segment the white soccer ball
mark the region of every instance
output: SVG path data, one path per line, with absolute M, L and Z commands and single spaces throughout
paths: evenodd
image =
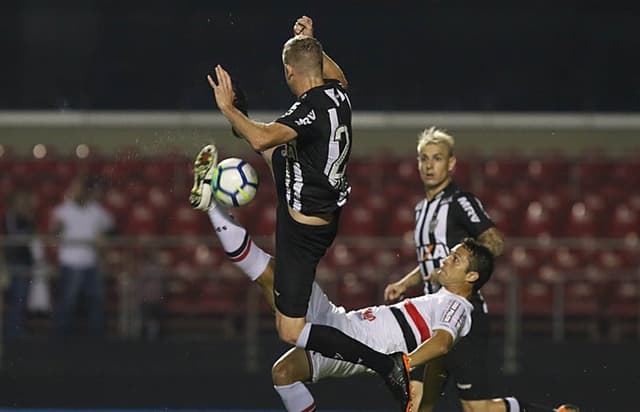
M 214 173 L 212 184 L 214 191 L 214 197 L 221 204 L 232 207 L 238 207 L 248 204 L 255 196 L 258 186 L 259 181 L 257 172 L 249 163 L 242 159 L 238 158 L 228 158 L 220 161 Z

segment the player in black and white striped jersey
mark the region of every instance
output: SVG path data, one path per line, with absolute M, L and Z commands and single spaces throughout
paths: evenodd
M 452 136 L 432 126 L 419 134 L 417 147 L 419 172 L 425 188 L 425 197 L 415 207 L 416 221 L 414 235 L 418 265 L 400 280 L 387 286 L 385 290 L 385 301 L 390 302 L 403 298 L 405 291 L 412 286 L 424 285 L 425 294 L 435 293 L 441 287 L 432 277 L 441 265 L 453 246 L 466 237 L 475 238 L 496 256 L 502 254 L 504 238 L 485 211 L 480 201 L 475 195 L 460 188 L 452 181 L 456 162 L 454 151 L 455 142 Z M 454 379 L 464 410 L 483 411 L 517 411 L 521 409 L 519 400 L 513 397 L 492 399 L 489 384 L 487 358 L 489 326 L 486 305 L 480 293 L 474 293 L 470 300 L 474 306 L 473 317 L 473 327 L 468 337 L 443 359 L 428 365 L 425 372 L 420 369 L 412 371 L 412 385 L 416 390 L 416 403 L 420 403 L 423 385 L 425 390 L 420 408 L 422 412 L 430 411 L 442 392 L 445 381 L 448 377 Z
M 313 36 L 313 21 L 304 15 L 294 23 L 294 37 L 288 40 L 283 47 L 282 58 L 287 84 L 297 99 L 285 114 L 271 123 L 262 123 L 251 120 L 234 105 L 233 83 L 229 74 L 219 65 L 215 68 L 216 81 L 208 76 L 218 107 L 230 123 L 234 132 L 243 137 L 256 151 L 260 151 L 271 167 L 276 185 L 279 203 L 277 208 L 274 295 L 277 329 L 281 339 L 300 348 L 317 351 L 328 356 L 366 365 L 380 374 L 405 411 L 410 410 L 411 396 L 406 355 L 400 352 L 387 356 L 376 351 L 330 326 L 314 324 L 305 319 L 317 265 L 333 242 L 337 233 L 340 211 L 346 202 L 350 191 L 346 173 L 352 142 L 351 117 L 351 104 L 346 91 L 347 85 L 346 77 L 338 65 L 323 52 L 322 46 Z M 196 187 L 193 193 L 204 193 Z

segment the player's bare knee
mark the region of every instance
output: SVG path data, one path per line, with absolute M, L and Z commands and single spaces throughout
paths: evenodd
M 295 373 L 295 366 L 288 357 L 283 357 L 275 362 L 272 367 L 271 371 L 273 384 L 279 386 L 292 384 L 292 383 L 296 382 Z
M 461 400 L 462 407 L 464 412 L 488 412 L 492 411 L 492 406 L 490 400 Z

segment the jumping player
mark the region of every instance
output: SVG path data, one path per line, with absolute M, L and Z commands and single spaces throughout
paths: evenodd
M 321 45 L 313 36 L 313 21 L 304 15 L 294 23 L 294 37 L 288 40 L 283 47 L 282 58 L 287 84 L 297 99 L 286 113 L 271 123 L 262 123 L 251 120 L 234 105 L 234 95 L 231 76 L 219 65 L 215 68 L 216 81 L 208 75 L 209 83 L 214 92 L 216 104 L 236 133 L 245 138 L 252 148 L 262 153 L 273 172 L 279 203 L 277 208 L 275 269 L 273 290 L 275 306 L 276 328 L 281 339 L 300 348 L 317 351 L 326 356 L 366 365 L 380 374 L 405 411 L 410 410 L 411 398 L 408 370 L 408 359 L 400 352 L 390 355 L 381 354 L 332 326 L 311 323 L 305 318 L 318 262 L 332 243 L 337 233 L 341 208 L 345 205 L 350 191 L 346 173 L 352 143 L 351 104 L 346 91 L 347 82 L 344 74 L 337 64 L 324 53 Z M 206 210 L 210 199 L 202 194 L 209 190 L 196 183 L 190 201 L 195 208 Z M 206 173 L 200 176 L 204 185 L 207 179 Z

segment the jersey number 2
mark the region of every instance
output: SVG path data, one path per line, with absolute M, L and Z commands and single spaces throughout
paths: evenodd
M 329 110 L 329 116 L 331 124 L 331 135 L 329 143 L 327 162 L 325 166 L 324 172 L 328 177 L 330 184 L 336 188 L 340 186 L 345 173 L 351 141 L 347 125 L 339 125 L 338 120 L 337 112 L 334 107 Z

